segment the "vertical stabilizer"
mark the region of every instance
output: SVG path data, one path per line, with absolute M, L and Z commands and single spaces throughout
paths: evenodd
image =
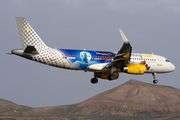
M 45 44 L 38 35 L 28 22 L 25 18 L 20 17 L 16 17 L 17 24 L 19 32 L 22 45 L 23 49 L 24 49 L 28 46 L 34 46 L 37 50 L 41 49 L 45 49 L 48 47 Z

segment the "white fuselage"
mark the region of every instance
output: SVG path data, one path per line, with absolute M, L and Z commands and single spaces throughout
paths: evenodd
M 113 56 L 110 57 L 104 56 L 93 55 L 87 56 L 91 58 L 89 58 L 87 63 L 83 62 L 84 61 L 78 62 L 80 61 L 76 62 L 73 63 L 72 60 L 74 60 L 78 59 L 79 54 L 75 55 L 76 54 L 69 54 L 67 55 L 63 53 L 62 52 L 60 49 L 54 49 L 49 47 L 45 50 L 41 51 L 38 52 L 40 53 L 36 55 L 32 55 L 31 53 L 32 60 L 45 64 L 61 68 L 75 70 L 82 70 L 94 72 L 101 72 L 102 69 L 112 61 L 113 61 Z M 143 64 L 141 63 L 145 61 L 145 65 L 146 65 L 150 68 L 146 70 L 146 73 L 166 73 L 174 71 L 175 67 L 171 62 L 164 57 L 157 55 L 151 54 L 133 53 L 132 52 L 131 57 L 130 64 Z M 12 53 L 22 56 L 24 54 L 23 51 L 24 50 L 13 50 Z M 108 61 L 102 63 L 101 61 L 104 59 L 108 59 Z M 85 67 L 81 67 L 82 65 L 80 64 L 87 64 L 87 66 Z M 88 64 L 89 60 L 90 61 L 93 60 L 91 64 Z M 96 62 L 97 60 L 98 62 L 98 63 Z M 75 51 L 77 50 L 72 50 Z

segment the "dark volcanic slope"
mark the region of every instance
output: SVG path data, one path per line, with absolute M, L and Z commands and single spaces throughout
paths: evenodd
M 156 115 L 163 115 L 171 113 L 180 113 L 180 90 L 172 87 L 164 86 L 149 84 L 137 81 L 138 80 L 131 80 L 121 85 L 102 93 L 82 102 L 81 102 L 70 107 L 68 111 L 71 113 L 90 115 L 90 114 L 111 115 L 130 116 L 128 115 L 133 116 Z
M 12 102 L 2 99 L 0 99 L 0 111 L 7 110 L 20 109 L 25 109 L 30 108 L 30 107 L 19 105 L 16 104 Z

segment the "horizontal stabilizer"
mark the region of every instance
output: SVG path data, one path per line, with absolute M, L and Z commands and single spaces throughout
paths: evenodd
M 7 53 L 5 54 L 12 55 L 12 53 L 11 53 Z
M 34 46 L 27 46 L 24 51 L 24 53 L 37 54 L 38 54 L 38 52 Z

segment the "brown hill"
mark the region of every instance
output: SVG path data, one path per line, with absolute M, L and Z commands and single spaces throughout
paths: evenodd
M 144 116 L 165 115 L 171 113 L 180 113 L 180 90 L 178 89 L 166 86 L 157 85 L 144 83 L 136 80 L 131 80 L 127 82 L 114 88 L 102 93 L 84 101 L 77 104 L 71 106 L 67 111 L 70 113 L 80 114 L 87 115 L 95 114 L 109 116 L 109 115 L 116 116 Z
M 159 119 L 157 120 L 166 119 L 180 119 L 180 90 L 178 89 L 167 86 L 157 85 L 144 83 L 136 80 L 131 80 L 127 82 L 114 88 L 104 92 L 84 101 L 73 105 L 62 106 L 46 107 L 37 108 L 22 110 L 17 110 L 16 112 L 12 111 L 8 111 L 0 112 L 0 118 L 5 117 L 11 117 L 19 119 L 24 119 L 28 117 L 27 120 L 34 119 L 57 119 L 61 118 L 62 119 L 68 118 L 69 119 L 90 119 L 107 120 L 111 119 L 118 120 L 123 119 L 121 120 L 128 119 Z
M 21 109 L 26 109 L 31 107 L 26 106 L 18 105 L 10 101 L 2 99 L 0 99 L 0 111 L 8 110 Z

